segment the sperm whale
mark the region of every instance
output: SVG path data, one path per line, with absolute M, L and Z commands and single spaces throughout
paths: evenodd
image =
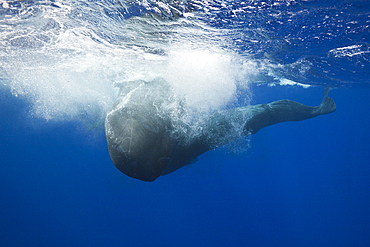
M 234 139 L 247 135 L 251 135 L 268 126 L 287 121 L 299 121 L 334 112 L 336 108 L 335 102 L 328 96 L 330 89 L 326 88 L 321 104 L 315 107 L 307 106 L 300 103 L 284 99 L 265 104 L 251 105 L 220 111 L 200 118 L 190 123 L 183 123 L 172 115 L 176 114 L 180 116 L 183 111 L 181 102 L 176 98 L 170 85 L 163 80 L 158 79 L 150 82 L 136 81 L 121 87 L 117 100 L 107 114 L 105 122 L 105 130 L 109 154 L 114 165 L 122 172 L 130 177 L 145 181 L 153 181 L 162 175 L 168 174 L 190 163 L 201 154 L 226 144 Z

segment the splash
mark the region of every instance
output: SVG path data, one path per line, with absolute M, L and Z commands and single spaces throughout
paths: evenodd
M 9 28 L 3 31 L 0 40 L 1 67 L 13 94 L 27 99 L 30 103 L 32 116 L 50 121 L 60 121 L 80 120 L 89 128 L 103 125 L 106 114 L 117 99 L 119 87 L 133 81 L 142 80 L 148 82 L 162 78 L 172 86 L 174 93 L 174 99 L 164 106 L 164 113 L 168 113 L 175 126 L 174 135 L 186 133 L 188 143 L 192 141 L 201 133 L 200 127 L 193 123 L 200 117 L 232 107 L 250 104 L 251 95 L 248 84 L 253 81 L 268 67 L 235 51 L 229 39 L 224 38 L 230 34 L 229 30 L 216 29 L 205 24 L 202 20 L 197 18 L 198 12 L 187 13 L 185 18 L 160 19 L 155 15 L 133 15 L 126 19 L 117 18 L 119 14 L 111 16 L 91 1 L 80 3 L 76 1 L 72 3 L 67 1 L 57 7 L 50 5 L 41 5 L 38 12 L 36 6 L 21 12 L 32 13 L 31 17 L 14 18 L 8 19 Z M 245 138 L 239 142 L 227 146 L 234 153 L 243 153 L 249 149 L 249 139 Z M 236 137 L 241 135 L 242 129 L 240 123 L 235 123 L 229 135 Z M 184 128 L 188 123 L 191 129 Z M 224 139 L 232 139 L 225 135 Z M 17 25 L 18 29 L 11 28 Z
M 237 54 L 223 47 L 220 31 L 209 27 L 199 20 L 182 18 L 169 21 L 146 16 L 138 17 L 134 16 L 127 20 L 109 19 L 98 7 L 82 9 L 84 5 L 63 4 L 58 6 L 42 4 L 39 8 L 23 6 L 18 13 L 29 13 L 22 15 L 14 15 L 3 22 L 1 42 L 1 73 L 4 80 L 14 95 L 23 97 L 29 101 L 32 107 L 31 115 L 47 120 L 62 121 L 74 119 L 87 120 L 91 122 L 101 121 L 117 98 L 118 90 L 115 85 L 137 80 L 151 81 L 158 77 L 166 80 L 174 89 L 178 97 L 185 99 L 188 112 L 199 113 L 207 113 L 225 108 L 237 100 L 237 91 L 241 88 L 248 90 L 248 76 L 258 73 L 257 63 L 243 59 Z M 21 23 L 16 30 L 9 27 Z M 97 19 L 95 26 L 90 22 Z
M 217 53 L 206 50 L 193 51 L 180 49 L 175 49 L 170 51 L 167 68 L 165 72 L 164 77 L 174 88 L 177 94 L 182 95 L 186 100 L 187 105 L 191 108 L 203 112 L 207 112 L 218 109 L 225 106 L 235 96 L 236 88 L 235 78 L 234 76 L 235 72 L 232 67 L 232 56 L 228 54 Z

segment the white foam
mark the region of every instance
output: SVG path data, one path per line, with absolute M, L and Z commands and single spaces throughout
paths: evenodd
M 353 46 L 340 47 L 329 51 L 329 54 L 334 56 L 335 57 L 339 58 L 346 57 L 350 57 L 357 56 L 365 54 L 370 53 L 369 49 L 368 49 L 362 45 L 351 45 Z
M 246 62 L 238 62 L 234 54 L 212 52 L 207 50 L 169 50 L 169 55 L 159 58 L 153 55 L 141 54 L 141 51 L 130 54 L 126 51 L 112 51 L 108 53 L 94 52 L 82 52 L 78 55 L 71 55 L 56 62 L 51 59 L 42 63 L 23 67 L 21 62 L 11 71 L 13 79 L 10 85 L 14 94 L 26 96 L 33 104 L 32 113 L 36 116 L 49 120 L 62 121 L 66 119 L 78 118 L 84 114 L 100 118 L 106 113 L 113 104 L 117 96 L 118 89 L 114 87 L 115 82 L 120 81 L 142 80 L 150 81 L 157 77 L 162 77 L 172 85 L 179 96 L 185 99 L 188 107 L 195 112 L 205 113 L 223 108 L 229 103 L 236 100 L 236 91 L 238 86 L 248 87 L 248 75 L 256 72 L 255 64 Z
M 280 79 L 278 84 L 282 86 L 300 86 L 304 88 L 308 88 L 312 86 L 311 85 L 299 83 L 288 79 Z M 268 85 L 272 86 L 271 84 Z
M 168 65 L 165 72 L 164 77 L 175 89 L 177 93 L 185 97 L 187 103 L 191 108 L 195 108 L 200 111 L 204 111 L 213 110 L 223 106 L 234 97 L 236 87 L 231 64 L 232 56 L 225 54 L 213 53 L 206 50 L 171 50 L 168 60 Z
M 118 90 L 114 85 L 126 81 L 141 80 L 150 81 L 158 77 L 162 77 L 172 85 L 179 96 L 185 99 L 187 105 L 192 111 L 204 113 L 224 108 L 227 104 L 236 100 L 236 92 L 239 87 L 248 88 L 248 80 L 249 76 L 259 72 L 256 63 L 243 59 L 233 52 L 219 48 L 222 44 L 215 34 L 218 30 L 208 29 L 203 23 L 191 23 L 185 29 L 181 23 L 175 23 L 170 28 L 173 32 L 173 36 L 167 35 L 163 40 L 158 38 L 154 30 L 148 29 L 148 33 L 154 32 L 152 39 L 148 41 L 148 47 L 161 51 L 157 53 L 149 51 L 139 41 L 136 47 L 132 42 L 117 44 L 111 43 L 97 35 L 96 31 L 82 25 L 77 25 L 73 27 L 67 26 L 71 20 L 65 20 L 66 15 L 55 15 L 53 11 L 44 13 L 45 17 L 54 18 L 57 25 L 50 31 L 43 31 L 36 28 L 23 35 L 31 37 L 36 31 L 52 38 L 36 47 L 32 47 L 32 43 L 21 48 L 15 47 L 10 47 L 11 53 L 3 55 L 8 59 L 0 62 L 9 78 L 9 85 L 14 95 L 21 95 L 26 97 L 32 105 L 32 112 L 35 116 L 50 120 L 63 121 L 67 119 L 79 119 L 85 115 L 91 118 L 103 118 L 116 99 Z M 165 28 L 169 23 L 165 22 L 161 28 Z M 166 42 L 169 38 L 173 38 L 174 42 Z M 136 34 L 136 28 L 131 34 Z M 147 28 L 155 28 L 155 25 Z M 129 25 L 127 32 L 131 30 Z M 215 38 L 206 39 L 211 36 Z M 119 23 L 120 28 L 123 23 Z M 141 27 L 146 30 L 146 26 Z

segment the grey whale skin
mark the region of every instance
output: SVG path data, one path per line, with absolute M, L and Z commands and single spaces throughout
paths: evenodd
M 281 100 L 266 104 L 253 105 L 225 110 L 199 119 L 189 124 L 185 124 L 180 121 L 182 112 L 181 102 L 176 97 L 170 85 L 163 80 L 157 79 L 151 82 L 136 81 L 121 87 L 117 100 L 107 114 L 105 122 L 105 130 L 110 157 L 114 165 L 122 172 L 130 177 L 145 181 L 153 181 L 162 175 L 170 173 L 190 163 L 203 153 L 226 144 L 232 140 L 245 135 L 253 134 L 265 127 L 275 124 L 288 121 L 299 121 L 330 113 L 336 110 L 335 102 L 328 95 L 330 89 L 326 87 L 323 99 L 320 105 L 316 107 L 311 107 L 289 100 Z

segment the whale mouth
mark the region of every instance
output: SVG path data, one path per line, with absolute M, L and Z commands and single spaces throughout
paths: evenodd
M 115 164 L 116 168 L 126 175 L 133 178 L 138 179 L 143 181 L 152 182 L 158 178 L 161 174 L 152 173 L 147 171 L 146 172 L 141 169 L 138 169 L 137 166 L 138 166 L 136 162 L 131 163 L 133 164 L 124 164 L 126 165 L 119 164 Z
M 159 161 L 154 163 L 141 162 L 136 160 L 132 160 L 125 162 L 113 162 L 116 168 L 123 173 L 128 176 L 137 179 L 142 180 L 140 181 L 152 182 L 162 175 L 163 170 L 168 166 L 169 160 L 167 159 L 159 159 Z

